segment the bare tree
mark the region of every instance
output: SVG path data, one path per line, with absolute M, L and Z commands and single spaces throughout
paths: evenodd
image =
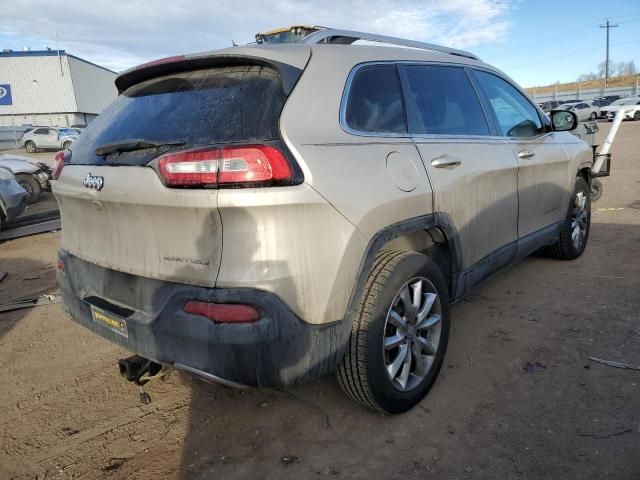
M 609 77 L 625 75 L 632 75 L 638 73 L 634 61 L 614 63 L 611 59 L 609 62 Z M 605 61 L 601 61 L 597 66 L 597 71 L 579 75 L 576 81 L 586 81 L 590 80 L 601 79 L 605 77 Z

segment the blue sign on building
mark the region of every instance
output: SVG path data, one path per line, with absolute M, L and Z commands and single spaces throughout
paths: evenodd
M 0 105 L 12 105 L 12 100 L 11 89 L 9 84 L 0 84 Z

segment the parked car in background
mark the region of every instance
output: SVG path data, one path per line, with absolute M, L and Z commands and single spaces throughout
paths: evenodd
M 28 199 L 29 203 L 33 203 L 37 201 L 42 191 L 50 191 L 51 168 L 42 162 L 38 162 L 28 157 L 16 155 L 0 154 L 0 167 L 10 170 L 15 176 L 18 183 L 25 189 L 28 194 Z
M 11 221 L 23 212 L 27 204 L 28 194 L 20 185 L 16 180 L 12 172 L 6 168 L 0 167 L 0 230 L 2 230 L 5 224 Z
M 599 107 L 600 108 L 609 105 L 612 101 L 613 100 L 604 99 L 600 99 L 596 98 L 591 101 L 592 104 Z
M 120 94 L 73 146 L 55 156 L 53 187 L 63 224 L 57 272 L 64 308 L 76 322 L 139 355 L 120 361 L 121 373 L 133 382 L 155 361 L 154 372 L 166 365 L 230 385 L 282 387 L 307 381 L 334 370 L 345 394 L 369 408 L 392 413 L 404 413 L 423 398 L 439 376 L 450 332 L 451 305 L 499 270 L 540 249 L 559 259 L 575 259 L 583 253 L 589 237 L 592 148 L 569 132 L 577 127 L 575 113 L 555 110 L 549 119 L 521 88 L 500 71 L 468 52 L 371 34 L 323 29 L 294 44 L 237 47 L 151 63 L 120 74 L 115 81 Z M 349 46 L 358 38 L 413 47 Z
M 616 101 L 612 103 L 605 108 L 607 120 L 612 121 L 618 113 L 619 111 L 625 111 L 623 120 L 640 120 L 640 97 L 636 96 L 634 97 L 627 97 Z
M 605 100 L 610 102 L 611 103 L 618 100 L 622 98 L 620 95 L 607 95 L 605 96 L 601 96 L 596 98 L 596 99 L 601 100 Z
M 575 103 L 572 103 L 560 105 L 557 110 L 565 110 L 574 112 L 577 116 L 579 121 L 585 121 L 589 120 L 593 121 L 597 119 L 600 113 L 600 109 L 596 106 L 590 104 L 586 102 L 579 102 Z
M 34 153 L 39 149 L 47 149 L 60 150 L 69 148 L 78 135 L 78 132 L 70 128 L 65 127 L 61 128 L 55 127 L 39 127 L 25 133 L 20 140 L 20 145 L 30 153 Z
M 563 103 L 563 102 L 556 100 L 550 100 L 552 101 L 541 102 L 543 103 L 538 103 L 539 107 L 546 113 L 548 113 L 552 110 L 557 109 L 557 107 Z
M 600 117 L 602 118 L 606 117 L 606 110 L 603 110 L 603 108 L 620 99 L 621 97 L 618 95 L 610 95 L 608 96 L 604 96 L 598 97 L 592 100 L 592 104 L 597 106 L 601 109 L 600 113 Z

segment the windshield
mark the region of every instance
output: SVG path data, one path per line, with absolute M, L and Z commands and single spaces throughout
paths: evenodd
M 130 87 L 87 127 L 74 143 L 70 164 L 99 164 L 110 163 L 143 165 L 165 149 L 175 148 L 177 140 L 186 147 L 237 142 L 261 142 L 279 139 L 278 119 L 286 98 L 277 73 L 270 68 L 258 66 L 233 66 L 198 70 L 167 75 L 145 81 Z M 120 142 L 124 143 L 138 139 L 144 139 L 156 144 L 173 143 L 173 146 L 153 146 L 137 152 L 133 151 L 102 157 L 94 153 L 97 147 Z
M 630 98 L 626 99 L 623 99 L 617 100 L 611 104 L 611 106 L 622 105 L 633 105 L 637 103 L 640 99 L 636 98 Z

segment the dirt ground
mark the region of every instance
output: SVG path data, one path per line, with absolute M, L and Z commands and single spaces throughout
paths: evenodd
M 0 478 L 96 478 L 119 479 L 148 478 L 282 478 L 593 479 L 640 479 L 640 371 L 614 368 L 589 361 L 589 355 L 640 366 L 640 122 L 623 123 L 614 148 L 613 175 L 605 181 L 604 196 L 594 207 L 590 243 L 583 257 L 570 263 L 533 256 L 489 280 L 464 302 L 454 307 L 451 341 L 442 374 L 431 393 L 415 410 L 397 417 L 370 413 L 345 398 L 331 377 L 290 390 L 233 390 L 174 373 L 167 381 L 153 381 L 147 389 L 153 400 L 150 405 L 140 405 L 137 390 L 118 376 L 116 360 L 129 354 L 70 321 L 55 304 L 0 315 Z M 49 233 L 0 244 L 0 270 L 10 272 L 0 284 L 0 303 L 56 290 L 54 268 L 60 234 Z M 600 123 L 602 139 L 609 125 Z

